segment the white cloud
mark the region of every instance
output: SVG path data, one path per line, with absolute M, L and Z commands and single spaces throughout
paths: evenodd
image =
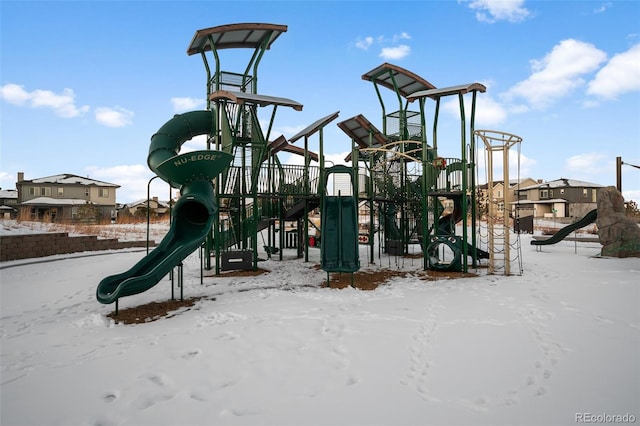
M 372 45 L 374 41 L 373 37 L 369 36 L 368 36 L 363 39 L 358 39 L 355 44 L 356 47 L 363 50 L 368 50 L 368 48 Z
M 503 155 L 502 151 L 486 151 L 484 142 L 478 137 L 476 142 L 477 152 L 477 158 L 476 158 L 478 173 L 478 182 L 485 183 L 488 181 L 488 174 L 487 169 L 488 157 L 491 152 L 493 165 L 492 176 L 494 181 L 504 180 L 503 165 Z M 529 177 L 536 178 L 532 173 L 537 161 L 524 155 L 521 151 L 521 146 L 517 144 L 508 149 L 509 180 L 523 179 Z
M 95 118 L 98 123 L 110 127 L 123 127 L 132 124 L 132 120 L 134 113 L 121 107 L 117 106 L 112 108 L 106 107 L 100 107 L 95 109 Z
M 634 200 L 637 204 L 640 204 L 640 190 L 625 190 L 623 185 L 623 189 L 622 193 L 625 200 L 626 201 Z
M 594 13 L 598 14 L 604 12 L 613 6 L 612 2 L 607 2 L 605 3 L 604 3 L 594 9 Z
M 283 135 L 288 139 L 292 137 L 307 127 L 307 125 L 295 125 L 297 126 L 289 125 L 290 126 L 285 125 L 281 125 L 273 128 L 271 132 L 270 139 L 274 140 L 281 135 Z M 266 129 L 268 126 L 268 122 L 261 120 L 262 129 Z
M 602 153 L 585 153 L 569 157 L 565 162 L 565 167 L 568 171 L 581 174 L 583 176 L 589 175 L 611 170 L 615 170 L 611 166 L 614 161 Z
M 351 151 L 346 151 L 344 152 L 332 154 L 325 154 L 325 163 L 328 168 L 332 165 L 342 165 L 347 164 L 345 160 L 346 157 L 350 154 L 351 154 Z
M 4 100 L 12 104 L 17 105 L 24 105 L 30 98 L 30 94 L 25 91 L 23 86 L 15 84 L 6 84 L 0 88 L 0 94 Z
M 393 42 L 395 43 L 401 40 L 407 40 L 411 39 L 411 36 L 406 32 L 402 32 L 401 34 L 395 35 L 393 37 Z
M 386 60 L 397 60 L 405 57 L 410 54 L 411 48 L 405 44 L 397 44 L 402 40 L 410 40 L 411 38 L 410 34 L 406 32 L 402 32 L 399 34 L 395 34 L 390 38 L 383 36 L 379 36 L 375 38 L 372 36 L 368 36 L 363 38 L 359 38 L 355 43 L 356 47 L 365 51 L 375 44 L 381 46 L 381 50 L 378 56 Z M 387 46 L 388 44 L 392 44 L 392 46 Z
M 15 189 L 15 187 L 16 175 L 12 175 L 6 172 L 2 171 L 0 171 L 0 188 L 7 189 Z
M 188 97 L 174 97 L 170 99 L 175 112 L 181 112 L 194 110 L 200 108 L 205 105 L 205 101 L 201 99 L 192 98 Z
M 523 6 L 525 0 L 474 0 L 469 3 L 469 8 L 476 11 L 476 19 L 481 22 L 494 23 L 498 21 L 506 21 L 514 23 L 520 22 L 531 16 L 531 12 Z
M 23 86 L 11 83 L 0 87 L 0 96 L 9 103 L 20 106 L 26 105 L 33 108 L 49 108 L 58 116 L 65 118 L 71 118 L 79 116 L 89 111 L 89 106 L 77 106 L 75 103 L 75 94 L 73 90 L 68 88 L 63 89 L 62 93 L 58 94 L 52 91 L 37 89 L 31 92 L 26 91 Z
M 606 58 L 606 53 L 598 49 L 591 44 L 572 39 L 560 41 L 542 60 L 531 60 L 532 73 L 529 78 L 513 86 L 504 95 L 508 102 L 516 98 L 523 98 L 532 108 L 543 109 L 557 100 L 567 95 L 577 88 L 585 84 L 583 75 L 595 71 Z
M 199 135 L 187 141 L 181 146 L 180 151 L 181 155 L 183 153 L 199 150 L 206 150 L 207 135 Z
M 608 99 L 614 99 L 619 95 L 634 91 L 640 91 L 640 44 L 637 44 L 627 51 L 616 55 L 602 68 L 598 72 L 593 80 L 589 83 L 587 93 L 593 95 Z
M 129 203 L 147 198 L 147 187 L 150 181 L 155 175 L 146 165 L 138 164 L 131 165 L 122 165 L 110 167 L 102 167 L 90 166 L 85 168 L 86 173 L 92 178 L 122 186 L 116 190 L 117 203 Z M 157 177 L 151 182 L 150 193 L 151 197 L 156 196 L 161 200 L 169 200 L 169 185 Z M 176 190 L 172 190 L 172 194 L 176 195 Z
M 475 118 L 476 128 L 494 126 L 504 122 L 507 117 L 507 112 L 501 104 L 485 93 L 481 93 L 477 95 L 476 106 L 476 114 Z M 460 110 L 458 98 L 453 96 L 442 104 L 443 111 L 445 111 L 458 120 L 460 119 Z M 467 95 L 464 100 L 465 114 L 467 119 L 470 119 L 471 109 L 471 96 Z
M 394 47 L 388 47 L 382 48 L 381 53 L 378 55 L 382 58 L 386 60 L 396 60 L 401 59 L 409 55 L 411 50 L 409 46 L 405 45 L 399 45 Z

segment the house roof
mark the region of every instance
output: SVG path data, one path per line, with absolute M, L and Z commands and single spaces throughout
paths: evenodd
M 146 208 L 147 201 L 146 199 L 143 199 L 128 203 L 125 205 L 128 209 L 129 208 L 142 205 Z M 165 201 L 151 199 L 148 201 L 157 203 L 159 207 L 163 207 L 168 208 L 169 206 L 169 202 Z
M 0 189 L 0 199 L 17 199 L 18 197 L 18 195 L 17 190 L 4 190 Z
M 540 188 L 547 188 L 551 189 L 556 188 L 565 188 L 570 187 L 585 188 L 596 188 L 603 187 L 603 185 L 571 179 L 562 178 L 551 181 L 549 181 L 519 189 L 526 190 Z
M 47 197 L 38 197 L 24 202 L 23 201 L 22 205 L 46 205 L 55 206 L 66 205 L 71 206 L 76 205 L 95 204 L 92 202 L 87 202 L 87 200 L 79 199 L 62 199 Z
M 534 200 L 520 200 L 509 203 L 512 204 L 527 205 L 542 204 L 546 204 L 565 203 L 569 203 L 569 201 L 568 200 L 556 198 L 556 199 Z
M 74 185 L 93 186 L 110 187 L 119 188 L 121 185 L 114 184 L 93 179 L 87 178 L 72 174 L 61 174 L 29 180 L 18 181 L 18 184 L 26 183 L 43 184 L 65 184 L 69 185 L 74 184 Z
M 510 187 L 516 186 L 519 183 L 525 182 L 525 181 L 530 179 L 533 180 L 532 178 L 521 178 L 520 180 L 516 179 L 510 179 L 509 184 Z M 478 188 L 483 189 L 489 188 L 488 187 L 488 183 L 486 183 L 478 185 Z M 494 186 L 499 184 L 504 185 L 504 181 L 502 180 L 498 180 L 500 181 L 493 181 Z

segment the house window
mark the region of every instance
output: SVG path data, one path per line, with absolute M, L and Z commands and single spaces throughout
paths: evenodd
M 99 191 L 99 197 L 104 198 L 110 197 L 109 196 L 109 189 L 107 188 L 100 188 Z
M 583 197 L 585 197 L 585 199 L 588 195 L 588 191 L 585 187 L 585 189 L 583 189 Z
M 596 189 L 592 189 L 592 202 L 594 202 L 594 204 L 597 200 L 597 193 Z
M 28 191 L 30 196 L 51 196 L 51 188 L 49 187 L 29 187 L 29 191 Z
M 565 191 L 563 187 L 561 190 L 560 188 L 560 194 L 563 195 L 564 195 Z
M 497 191 L 497 196 L 498 198 L 502 198 L 502 191 L 500 190 Z
M 544 189 L 545 190 L 540 190 L 540 199 L 547 199 L 548 197 L 548 190 Z
M 89 188 L 86 188 L 85 191 L 85 197 L 89 197 L 90 193 Z
M 57 193 L 58 195 L 58 197 L 63 197 L 64 193 L 64 188 L 62 187 L 58 187 Z
M 549 197 L 552 198 L 553 198 L 553 190 L 551 190 L 553 189 L 549 190 Z

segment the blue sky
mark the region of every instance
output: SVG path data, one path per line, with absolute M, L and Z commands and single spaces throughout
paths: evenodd
M 504 131 L 524 138 L 520 148 L 520 176 L 548 180 L 568 178 L 615 186 L 615 158 L 620 155 L 625 163 L 640 165 L 640 1 L 521 1 L 517 0 L 423 1 L 179 1 L 0 1 L 0 188 L 14 189 L 17 172 L 23 171 L 27 180 L 66 172 L 119 184 L 118 203 L 146 198 L 147 182 L 153 175 L 145 164 L 151 135 L 176 113 L 205 108 L 206 73 L 200 56 L 188 56 L 185 52 L 196 30 L 230 23 L 261 22 L 288 25 L 288 29 L 273 45 L 260 64 L 259 93 L 288 98 L 304 104 L 302 112 L 279 108 L 272 139 L 282 134 L 288 137 L 322 117 L 340 110 L 340 116 L 323 131 L 326 156 L 338 162 L 350 148 L 349 138 L 334 124 L 361 113 L 381 129 L 382 113 L 373 85 L 360 77 L 385 61 L 413 71 L 439 88 L 477 81 L 487 85 L 487 92 L 479 95 L 476 128 Z M 444 105 L 440 124 L 439 149 L 442 156 L 459 156 L 458 121 L 452 105 Z M 623 195 L 640 202 L 640 170 L 623 165 Z M 222 51 L 222 70 L 243 71 L 247 61 L 246 52 Z M 151 194 L 168 199 L 168 187 L 155 180 Z M 515 178 L 518 151 L 512 149 L 511 178 Z M 201 149 L 202 140 L 185 144 L 185 149 Z M 309 147 L 317 148 L 317 136 Z M 270 109 L 263 116 L 268 121 Z

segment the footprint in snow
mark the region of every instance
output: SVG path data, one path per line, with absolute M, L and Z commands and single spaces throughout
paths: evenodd
M 110 403 L 116 400 L 119 396 L 119 392 L 108 392 L 103 396 L 103 400 L 107 403 Z
M 182 357 L 184 359 L 192 359 L 198 357 L 201 353 L 202 351 L 199 349 L 194 349 L 183 354 Z

